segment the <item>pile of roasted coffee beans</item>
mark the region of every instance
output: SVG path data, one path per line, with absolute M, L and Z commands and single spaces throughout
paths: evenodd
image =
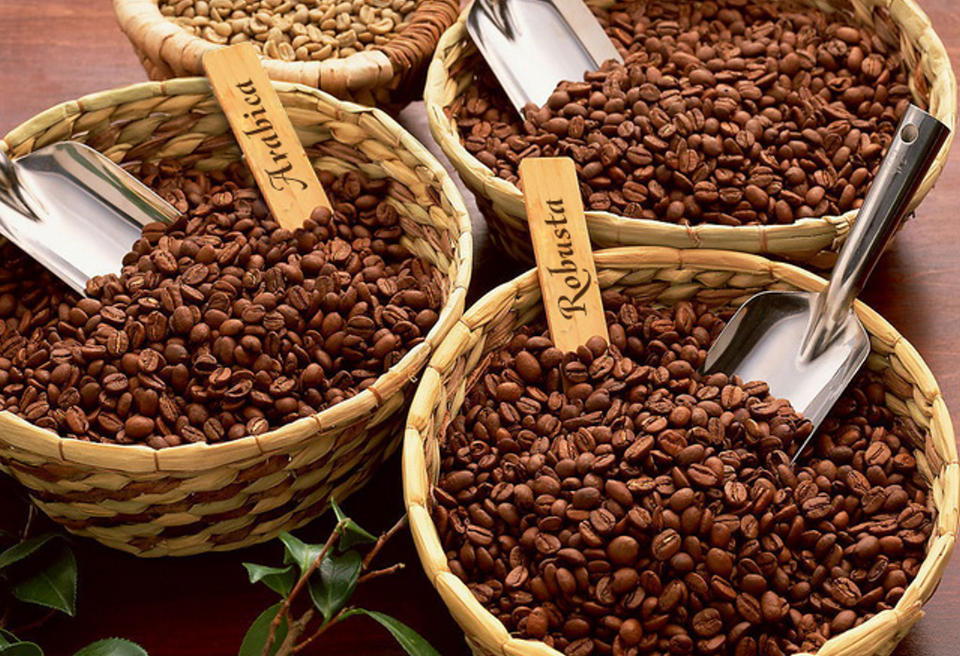
M 145 166 L 141 176 L 185 214 L 174 226 L 148 225 L 124 261 L 123 272 L 91 279 L 87 298 L 78 298 L 9 244 L 3 246 L 0 273 L 0 315 L 5 322 L 0 349 L 0 407 L 63 436 L 108 443 L 145 443 L 156 448 L 195 442 L 215 442 L 259 434 L 342 401 L 366 388 L 422 339 L 437 320 L 443 296 L 434 268 L 402 247 L 398 211 L 386 201 L 391 182 L 353 173 L 320 175 L 336 211 L 320 208 L 294 233 L 276 224 L 243 165 L 212 173 L 183 169 L 174 162 Z
M 517 636 L 542 640 L 568 656 L 660 654 L 774 655 L 816 650 L 826 639 L 895 604 L 919 569 L 932 527 L 932 512 L 902 428 L 884 405 L 884 387 L 864 374 L 847 390 L 796 467 L 789 460 L 811 428 L 786 402 L 771 397 L 764 383 L 696 373 L 724 319 L 702 307 L 682 303 L 671 309 L 650 309 L 620 297 L 607 304 L 611 346 L 598 337 L 574 353 L 561 353 L 539 328 L 523 329 L 492 358 L 441 442 L 442 474 L 435 491 L 434 517 L 452 571 L 467 582 L 474 595 Z
M 586 206 L 626 216 L 685 224 L 713 223 L 727 225 L 790 223 L 800 218 L 836 214 L 859 206 L 911 96 L 900 55 L 873 34 L 844 22 L 844 13 L 827 14 L 808 5 L 768 0 L 728 0 L 706 1 L 648 0 L 616 4 L 597 13 L 625 58 L 624 64 L 607 63 L 600 71 L 560 85 L 544 107 L 527 106 L 522 121 L 486 67 L 447 110 L 457 121 L 465 148 L 499 176 L 516 183 L 518 162 L 528 156 L 569 156 L 575 160 Z

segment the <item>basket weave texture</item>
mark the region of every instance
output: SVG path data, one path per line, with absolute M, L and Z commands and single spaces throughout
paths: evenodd
M 342 58 L 306 62 L 263 59 L 264 67 L 272 79 L 303 84 L 324 90 L 339 98 L 363 104 L 397 110 L 420 95 L 425 69 L 441 34 L 456 20 L 459 4 L 457 0 L 419 0 L 408 25 L 383 45 Z M 202 58 L 207 51 L 223 47 L 194 35 L 167 19 L 160 13 L 157 0 L 114 0 L 114 10 L 121 29 L 127 36 L 147 73 L 153 81 L 178 77 L 203 75 Z
M 25 486 L 32 500 L 46 514 L 75 533 L 141 556 L 183 555 L 244 547 L 300 526 L 324 510 L 331 496 L 341 500 L 364 484 L 384 459 L 398 448 L 404 413 L 418 376 L 433 351 L 461 315 L 472 264 L 470 224 L 461 197 L 444 169 L 417 141 L 381 110 L 346 103 L 306 86 L 277 82 L 273 83 L 315 167 L 337 173 L 360 171 L 373 178 L 393 178 L 389 199 L 399 212 L 407 249 L 432 263 L 445 300 L 437 322 L 424 340 L 366 390 L 319 413 L 261 435 L 215 444 L 196 443 L 156 451 L 146 446 L 110 445 L 62 438 L 6 412 L 0 413 L 0 467 Z M 6 134 L 0 145 L 18 156 L 55 141 L 74 139 L 87 143 L 136 172 L 139 162 L 171 158 L 202 170 L 220 169 L 240 157 L 240 151 L 205 78 L 139 84 L 95 94 L 53 107 Z
M 477 656 L 561 656 L 559 652 L 539 642 L 517 639 L 475 599 L 470 590 L 450 569 L 431 516 L 431 485 L 438 480 L 440 461 L 438 441 L 460 409 L 469 385 L 483 373 L 478 368 L 487 354 L 505 346 L 517 328 L 534 320 L 543 313 L 536 271 L 530 271 L 491 291 L 466 312 L 434 354 L 410 407 L 403 449 L 403 484 L 410 525 L 423 567 Z M 950 418 L 936 381 L 916 350 L 878 314 L 858 301 L 855 309 L 870 334 L 872 349 L 866 366 L 882 375 L 888 407 L 896 414 L 911 419 L 917 427 L 915 449 L 919 472 L 929 484 L 937 514 L 923 565 L 894 609 L 883 611 L 859 626 L 830 639 L 817 651 L 818 656 L 868 656 L 889 654 L 922 614 L 922 606 L 936 589 L 953 548 L 960 518 L 960 467 Z M 612 249 L 595 253 L 600 286 L 650 303 L 668 305 L 684 300 L 697 301 L 713 306 L 738 306 L 753 294 L 763 290 L 821 290 L 826 281 L 795 266 L 774 262 L 755 255 L 716 250 L 682 250 L 660 247 Z
M 475 194 L 477 203 L 490 227 L 493 240 L 513 258 L 526 263 L 534 262 L 520 188 L 494 174 L 462 145 L 456 123 L 445 111 L 471 83 L 481 57 L 466 32 L 466 11 L 441 38 L 428 71 L 424 96 L 431 133 L 466 185 Z M 587 211 L 587 222 L 593 242 L 598 247 L 654 245 L 678 248 L 710 248 L 765 254 L 807 263 L 822 268 L 831 267 L 856 215 L 855 209 L 841 215 L 803 219 L 786 225 L 732 226 L 709 224 L 683 226 L 666 222 L 629 218 L 602 211 Z M 827 12 L 844 11 L 858 23 L 875 31 L 883 41 L 902 53 L 914 100 L 951 128 L 957 119 L 957 84 L 947 53 L 926 15 L 913 0 L 799 0 Z M 943 168 L 953 137 L 952 132 L 911 203 L 914 209 L 932 187 Z M 611 0 L 586 0 L 588 5 L 602 8 L 612 4 Z

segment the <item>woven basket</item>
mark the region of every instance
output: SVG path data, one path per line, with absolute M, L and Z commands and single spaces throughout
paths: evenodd
M 420 96 L 425 68 L 441 34 L 456 20 L 459 5 L 458 0 L 419 0 L 407 26 L 392 37 L 384 45 L 339 59 L 305 62 L 264 59 L 263 64 L 272 79 L 302 84 L 321 89 L 343 99 L 396 111 Z M 151 80 L 161 80 L 177 77 L 203 75 L 202 56 L 208 51 L 222 47 L 190 33 L 161 15 L 157 0 L 114 0 L 114 9 L 121 29 L 127 36 Z
M 476 196 L 477 202 L 491 229 L 491 236 L 512 258 L 532 264 L 533 260 L 521 191 L 517 186 L 497 176 L 462 145 L 456 123 L 444 111 L 471 84 L 480 56 L 466 32 L 466 11 L 441 38 L 428 71 L 424 96 L 431 133 L 466 185 Z M 659 221 L 629 218 L 602 211 L 586 212 L 592 241 L 599 247 L 627 245 L 655 245 L 682 248 L 712 248 L 767 254 L 812 264 L 822 268 L 831 267 L 855 217 L 855 210 L 836 216 L 803 219 L 787 225 L 731 226 L 708 224 L 685 226 Z M 883 40 L 902 51 L 914 99 L 951 128 L 957 120 L 957 84 L 945 48 L 927 18 L 913 0 L 803 0 L 825 11 L 846 10 L 862 25 L 870 26 Z M 911 209 L 915 208 L 933 185 L 942 170 L 953 138 L 951 134 L 914 198 Z M 609 7 L 611 0 L 586 0 L 589 6 Z
M 359 170 L 373 178 L 393 178 L 390 201 L 399 211 L 407 249 L 434 264 L 445 301 L 437 323 L 425 338 L 367 390 L 324 411 L 265 434 L 212 445 L 199 443 L 158 450 L 139 445 L 109 445 L 62 438 L 6 412 L 0 413 L 0 467 L 20 482 L 40 509 L 73 532 L 141 556 L 182 555 L 237 548 L 270 539 L 282 531 L 297 528 L 324 510 L 331 496 L 341 500 L 364 484 L 399 444 L 403 415 L 421 368 L 463 311 L 472 262 L 470 226 L 463 203 L 450 177 L 424 147 L 382 111 L 341 102 L 318 90 L 282 82 L 274 84 L 315 167 L 339 174 Z M 240 151 L 205 79 L 195 78 L 142 84 L 90 95 L 49 109 L 8 133 L 0 144 L 18 156 L 55 141 L 74 139 L 88 143 L 135 172 L 139 162 L 172 157 L 200 169 L 218 169 L 239 158 Z
M 461 580 L 451 572 L 430 513 L 431 484 L 438 480 L 440 461 L 438 441 L 462 406 L 468 384 L 479 377 L 478 365 L 486 354 L 505 346 L 517 327 L 534 321 L 542 312 L 538 280 L 533 270 L 491 291 L 463 315 L 432 358 L 410 407 L 403 450 L 403 484 L 410 525 L 423 567 L 477 656 L 562 656 L 544 644 L 512 637 L 503 624 L 484 608 Z M 915 451 L 919 471 L 933 491 L 931 496 L 938 512 L 924 561 L 917 576 L 893 610 L 884 611 L 855 628 L 828 640 L 817 656 L 864 656 L 888 654 L 922 615 L 921 607 L 935 591 L 952 550 L 960 519 L 960 469 L 952 425 L 937 383 L 913 347 L 873 310 L 858 302 L 855 309 L 871 336 L 872 351 L 866 366 L 882 374 L 888 407 L 897 415 L 911 418 L 924 438 Z M 826 281 L 797 267 L 746 254 L 711 250 L 679 250 L 661 247 L 611 249 L 595 253 L 600 285 L 650 303 L 669 304 L 690 299 L 716 306 L 736 306 L 760 290 L 821 290 Z

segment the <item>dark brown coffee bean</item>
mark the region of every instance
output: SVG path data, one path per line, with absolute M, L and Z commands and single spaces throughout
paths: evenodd
M 695 614 L 692 620 L 692 625 L 695 632 L 702 637 L 711 637 L 719 633 L 723 630 L 723 623 L 719 611 L 713 608 L 707 608 Z
M 838 603 L 847 607 L 853 607 L 859 603 L 862 595 L 857 584 L 850 579 L 845 577 L 841 577 L 833 580 L 828 584 L 827 588 L 831 597 Z
M 535 608 L 529 614 L 526 621 L 526 632 L 530 637 L 537 638 L 543 638 L 549 629 L 549 619 L 547 613 L 541 608 Z
M 764 621 L 771 623 L 779 621 L 784 615 L 788 607 L 783 599 L 774 592 L 769 590 L 762 595 L 760 602 L 760 608 Z
M 494 540 L 494 536 L 489 530 L 480 526 L 472 525 L 466 530 L 466 536 L 469 541 L 476 546 L 488 546 L 492 544 Z
M 113 443 L 145 443 L 157 449 L 195 442 L 242 438 L 317 412 L 364 390 L 422 340 L 437 320 L 442 294 L 430 264 L 411 256 L 401 245 L 400 216 L 387 201 L 388 185 L 355 172 L 329 178 L 326 185 L 338 211 L 319 210 L 295 232 L 281 229 L 270 215 L 242 162 L 212 174 L 185 168 L 178 162 L 145 165 L 150 183 L 186 215 L 174 225 L 151 225 L 124 260 L 123 271 L 90 280 L 87 298 L 78 298 L 5 245 L 0 281 L 9 296 L 0 291 L 0 304 L 13 303 L 6 317 L 24 317 L 17 326 L 8 322 L 6 337 L 19 340 L 0 359 L 0 389 L 3 406 L 44 428 L 81 439 Z
M 154 373 L 160 366 L 162 361 L 159 352 L 149 348 L 140 352 L 138 360 L 140 371 L 147 373 Z
M 601 502 L 602 498 L 600 491 L 595 488 L 587 487 L 576 491 L 573 495 L 573 504 L 575 508 L 584 509 L 589 509 L 594 508 Z
M 736 596 L 736 610 L 744 620 L 752 624 L 760 624 L 764 619 L 759 600 L 753 595 L 744 593 Z
M 687 12 L 673 0 L 618 2 L 596 12 L 608 35 L 625 51 L 624 61 L 588 74 L 584 80 L 563 81 L 543 107 L 528 106 L 519 117 L 490 72 L 482 67 L 448 107 L 465 147 L 496 175 L 516 184 L 519 164 L 525 156 L 570 156 L 576 161 L 586 207 L 631 218 L 653 219 L 686 225 L 709 223 L 729 225 L 788 223 L 811 216 L 852 210 L 863 196 L 909 96 L 908 78 L 897 56 L 873 33 L 817 8 L 785 6 L 765 1 L 747 11 L 739 0 L 721 0 Z M 807 97 L 816 97 L 825 111 L 811 112 Z
M 154 429 L 154 422 L 151 418 L 140 415 L 134 415 L 125 421 L 124 428 L 128 436 L 134 439 L 141 439 L 151 434 Z
M 617 565 L 625 566 L 634 564 L 639 553 L 639 544 L 633 537 L 627 536 L 618 536 L 611 541 L 607 548 L 607 554 L 611 562 Z
M 716 548 L 711 548 L 706 555 L 706 565 L 709 572 L 720 576 L 727 579 L 733 571 L 733 558 L 729 552 Z
M 663 561 L 668 560 L 672 557 L 679 551 L 681 544 L 681 537 L 674 529 L 667 529 L 656 536 L 651 545 L 651 553 L 655 559 Z
M 919 566 L 933 522 L 907 438 L 893 435 L 893 416 L 885 406 L 885 390 L 873 374 L 862 375 L 823 424 L 821 435 L 795 465 L 789 460 L 811 429 L 786 403 L 771 397 L 766 383 L 698 373 L 709 340 L 722 329 L 724 317 L 694 303 L 658 310 L 607 295 L 607 317 L 625 338 L 603 350 L 584 347 L 571 354 L 553 353 L 543 326 L 525 327 L 491 358 L 440 441 L 441 478 L 436 489 L 438 528 L 453 573 L 464 579 L 480 601 L 520 637 L 542 639 L 562 651 L 589 639 L 596 653 L 627 654 L 665 650 L 677 654 L 787 653 L 797 649 L 815 650 L 834 631 L 849 628 L 900 599 Z M 529 380 L 518 371 L 526 352 L 541 369 Z M 589 405 L 599 390 L 605 393 L 601 410 Z M 867 463 L 869 451 L 885 465 Z M 885 443 L 890 455 L 870 444 Z M 562 370 L 580 382 L 563 380 Z

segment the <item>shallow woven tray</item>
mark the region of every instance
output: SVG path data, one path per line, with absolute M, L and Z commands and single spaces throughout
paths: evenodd
M 332 58 L 324 61 L 294 62 L 265 58 L 263 64 L 272 79 L 303 84 L 324 90 L 340 98 L 397 111 L 410 101 L 420 96 L 425 69 L 441 35 L 456 19 L 459 5 L 458 0 L 419 0 L 408 25 L 394 35 L 383 45 L 342 58 Z M 175 77 L 203 75 L 202 57 L 205 52 L 222 47 L 192 34 L 169 20 L 160 13 L 157 0 L 114 0 L 114 10 L 121 29 L 128 38 L 150 78 L 158 81 Z
M 486 354 L 506 345 L 517 327 L 535 320 L 543 312 L 536 271 L 530 271 L 492 290 L 466 312 L 434 354 L 410 407 L 403 449 L 403 485 L 411 529 L 423 567 L 477 656 L 562 656 L 542 643 L 511 637 L 504 625 L 478 602 L 464 583 L 450 569 L 430 514 L 431 485 L 438 480 L 440 463 L 438 439 L 458 412 L 465 397 L 467 383 L 476 379 L 476 368 Z M 931 488 L 937 515 L 923 565 L 893 610 L 883 611 L 859 626 L 830 639 L 817 651 L 818 656 L 867 656 L 888 654 L 922 615 L 921 607 L 936 589 L 953 548 L 960 518 L 960 468 L 951 420 L 935 379 L 914 348 L 877 313 L 858 301 L 855 308 L 871 337 L 872 351 L 866 366 L 882 374 L 888 407 L 897 415 L 912 419 L 923 442 L 914 444 L 918 469 Z M 713 250 L 681 250 L 659 247 L 602 250 L 595 254 L 600 285 L 650 303 L 667 305 L 683 300 L 695 300 L 714 306 L 737 306 L 760 290 L 821 290 L 826 281 L 797 267 L 771 261 L 755 255 Z
M 474 192 L 478 205 L 491 228 L 491 236 L 512 258 L 529 263 L 533 261 L 522 196 L 517 186 L 498 177 L 463 147 L 456 124 L 444 111 L 470 84 L 480 56 L 466 33 L 464 12 L 455 24 L 442 35 L 428 72 L 424 96 L 431 133 L 470 191 Z M 600 248 L 625 245 L 655 245 L 679 248 L 713 248 L 774 255 L 824 268 L 831 267 L 856 215 L 855 209 L 838 216 L 803 219 L 787 225 L 729 226 L 710 224 L 683 226 L 661 221 L 629 218 L 602 211 L 586 212 L 593 243 Z M 858 22 L 873 29 L 885 42 L 900 50 L 909 73 L 909 82 L 915 100 L 951 128 L 957 119 L 957 84 L 947 53 L 926 15 L 913 0 L 803 0 L 825 11 L 847 10 Z M 952 132 L 913 200 L 911 209 L 915 208 L 931 188 L 944 167 L 953 137 Z M 611 0 L 586 0 L 590 6 L 607 7 Z
M 394 186 L 389 199 L 400 212 L 405 246 L 434 265 L 445 300 L 437 323 L 423 341 L 365 391 L 315 415 L 258 436 L 212 445 L 197 443 L 157 451 L 141 445 L 109 445 L 62 438 L 6 412 L 0 413 L 0 468 L 24 485 L 34 503 L 46 514 L 75 533 L 141 556 L 181 555 L 236 548 L 267 540 L 281 531 L 297 528 L 324 510 L 332 496 L 339 501 L 364 484 L 398 445 L 406 406 L 419 373 L 436 346 L 462 314 L 472 261 L 471 227 L 462 200 L 449 176 L 421 144 L 382 111 L 339 101 L 325 93 L 301 85 L 274 83 L 315 167 L 338 173 L 359 170 L 374 178 L 390 177 L 402 184 Z M 51 142 L 68 139 L 83 141 L 135 171 L 139 162 L 172 157 L 201 169 L 218 169 L 239 158 L 240 152 L 205 79 L 193 78 L 160 83 L 144 83 L 91 95 L 53 107 L 14 129 L 0 141 L 1 146 L 20 156 Z

